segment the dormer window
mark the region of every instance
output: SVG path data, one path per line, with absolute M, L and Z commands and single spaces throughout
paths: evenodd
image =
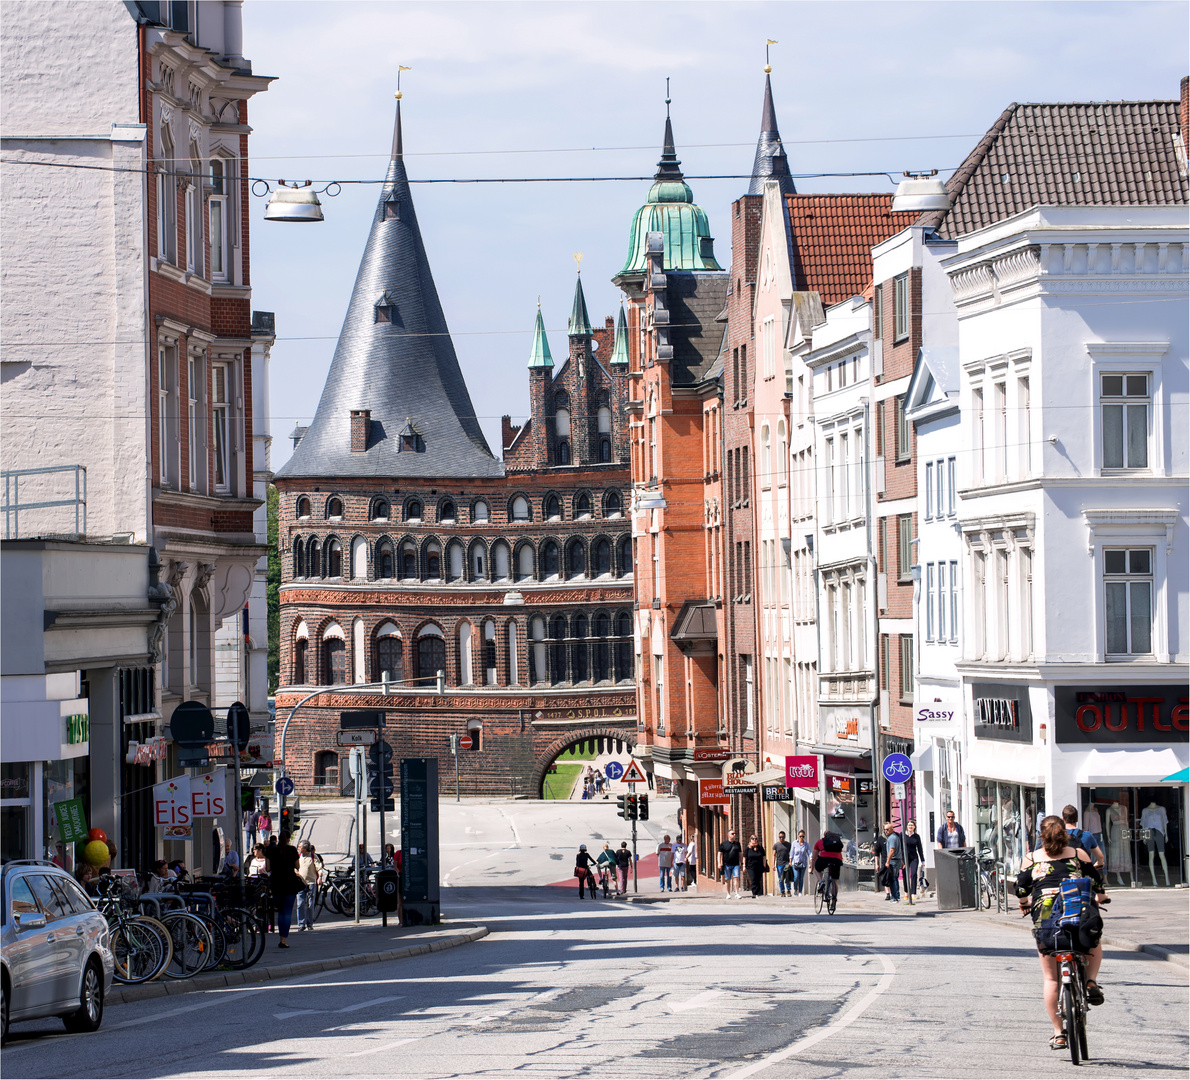
M 395 219 L 400 220 L 400 198 L 394 193 L 384 204 L 384 220 Z
M 374 323 L 397 324 L 399 320 L 395 299 L 386 291 L 376 301 L 374 307 Z
M 398 452 L 425 452 L 425 441 L 412 425 L 411 421 L 408 417 L 405 424 L 398 434 Z

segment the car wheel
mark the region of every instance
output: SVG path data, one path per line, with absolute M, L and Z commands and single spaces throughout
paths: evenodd
M 103 982 L 102 973 L 98 961 L 92 959 L 84 970 L 80 995 L 80 1006 L 78 1010 L 62 1017 L 67 1030 L 73 1032 L 91 1032 L 100 1028 L 103 1012 Z
M 9 1020 L 10 994 L 7 975 L 0 980 L 0 1043 L 6 1042 L 9 1030 Z

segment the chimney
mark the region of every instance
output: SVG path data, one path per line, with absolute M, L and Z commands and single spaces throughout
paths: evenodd
M 370 431 L 370 410 L 360 409 L 351 411 L 351 452 L 365 452 L 368 448 L 368 442 Z

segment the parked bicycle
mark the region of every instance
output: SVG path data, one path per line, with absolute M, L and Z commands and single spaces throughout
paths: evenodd
M 107 920 L 110 931 L 110 943 L 114 961 L 114 978 L 121 983 L 137 984 L 157 979 L 172 961 L 173 953 L 172 937 L 168 929 L 157 920 L 132 912 L 122 881 L 114 875 L 104 875 L 95 883 L 98 894 L 97 908 Z

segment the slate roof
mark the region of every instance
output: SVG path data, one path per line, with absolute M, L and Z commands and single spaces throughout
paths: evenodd
M 667 286 L 667 304 L 670 314 L 670 341 L 674 350 L 670 371 L 672 385 L 696 385 L 707 378 L 718 357 L 724 331 L 717 321 L 717 316 L 724 306 L 730 279 L 727 273 L 705 273 L 671 272 L 666 274 Z
M 919 215 L 913 212 L 892 212 L 890 194 L 828 194 L 792 195 L 787 197 L 793 256 L 794 290 L 819 292 L 823 306 L 829 306 L 861 293 L 871 281 L 873 275 L 871 248 L 915 222 Z
M 770 76 L 766 73 L 764 100 L 762 110 L 761 128 L 753 164 L 748 195 L 763 194 L 764 183 L 770 179 L 778 182 L 781 194 L 785 195 L 797 193 L 789 168 L 788 159 L 782 145 L 773 103 Z
M 461 373 L 420 234 L 403 159 L 400 108 L 398 100 L 391 159 L 344 322 L 315 418 L 288 462 L 278 471 L 278 477 L 477 478 L 503 476 L 503 464 L 490 453 Z M 350 413 L 354 408 L 371 410 L 371 432 L 365 452 L 351 451 Z M 398 434 L 409 419 L 424 442 L 424 452 L 398 452 Z M 376 322 L 375 301 L 385 293 L 396 304 L 391 322 Z M 385 206 L 394 200 L 396 213 L 391 215 Z
M 953 239 L 1039 205 L 1185 205 L 1188 201 L 1186 176 L 1178 157 L 1179 101 L 1010 104 L 946 184 L 952 198 L 951 210 L 922 213 L 917 224 L 936 228 L 940 237 Z

